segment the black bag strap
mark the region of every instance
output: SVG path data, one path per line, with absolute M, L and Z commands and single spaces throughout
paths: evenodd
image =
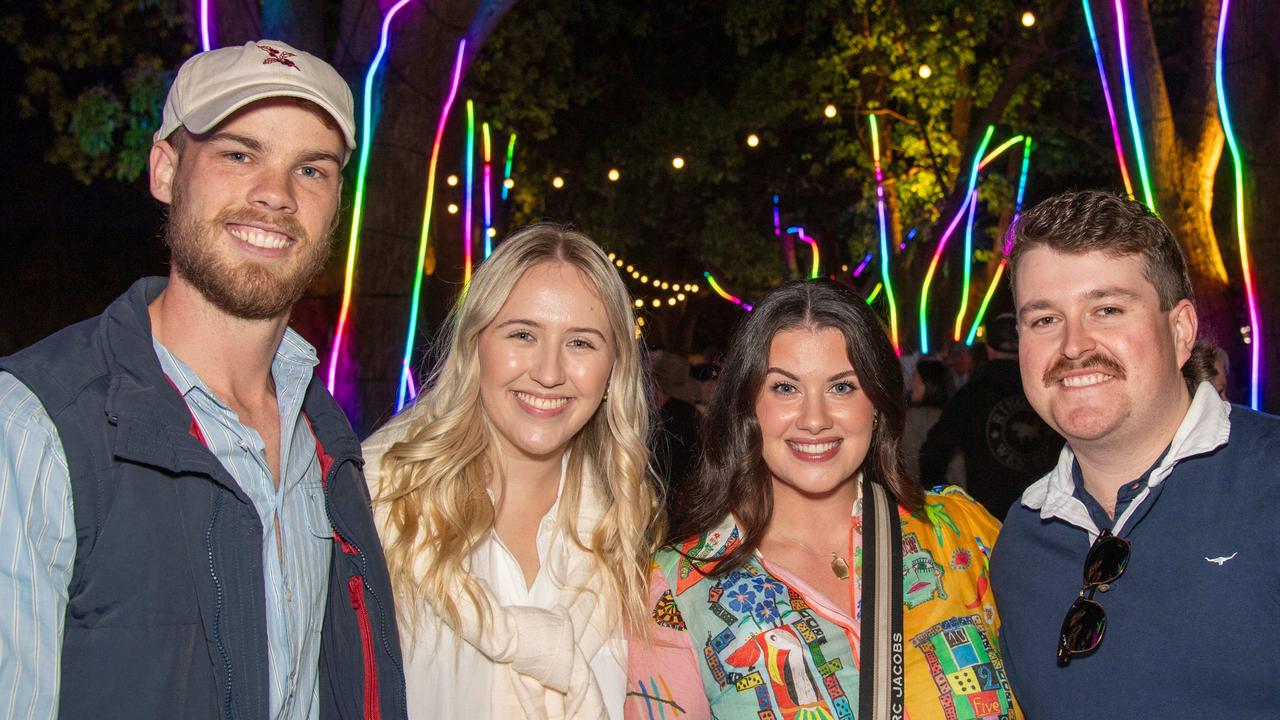
M 904 656 L 901 525 L 898 518 L 897 504 L 882 485 L 873 481 L 864 473 L 862 481 L 863 514 L 863 574 L 862 578 L 859 718 L 867 720 L 901 720 L 905 717 Z

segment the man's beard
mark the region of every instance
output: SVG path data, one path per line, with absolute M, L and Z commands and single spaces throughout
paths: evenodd
M 336 212 L 323 238 L 314 243 L 301 224 L 291 216 L 275 217 L 252 208 L 224 209 L 211 222 L 203 223 L 188 211 L 183 195 L 175 189 L 165 229 L 165 241 L 171 251 L 171 263 L 176 272 L 214 306 L 231 316 L 249 320 L 273 319 L 287 315 L 325 266 L 331 252 L 337 221 Z M 229 260 L 218 251 L 220 230 L 228 223 L 253 225 L 269 223 L 295 240 L 295 250 L 303 254 L 292 270 L 275 270 L 267 264 L 247 259 L 237 262 Z

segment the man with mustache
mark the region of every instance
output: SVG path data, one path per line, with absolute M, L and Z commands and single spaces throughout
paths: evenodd
M 1029 718 L 1272 718 L 1279 707 L 1280 613 L 1276 613 L 1276 559 L 1280 542 L 1273 516 L 1280 503 L 1280 420 L 1223 402 L 1209 382 L 1185 383 L 1182 371 L 1197 341 L 1197 313 L 1184 258 L 1169 229 L 1141 204 L 1104 191 L 1083 191 L 1051 197 L 1019 219 L 1009 264 L 1019 324 L 1021 376 L 1030 405 L 1068 441 L 1055 469 L 1028 489 L 1007 516 L 992 559 L 993 588 L 1004 621 L 1001 646 L 1013 689 Z
M 169 208 L 164 238 L 172 253 L 169 277 L 141 279 L 102 313 L 0 361 L 0 631 L 0 716 L 29 718 L 368 718 L 405 716 L 403 677 L 390 584 L 370 510 L 356 436 L 314 372 L 316 352 L 287 325 L 291 309 L 328 260 L 339 209 L 343 168 L 355 145 L 352 95 L 344 80 L 327 63 L 278 41 L 262 41 L 198 54 L 183 64 L 170 90 L 150 155 L 150 193 Z

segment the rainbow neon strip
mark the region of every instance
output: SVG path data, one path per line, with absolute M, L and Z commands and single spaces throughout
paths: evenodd
M 343 295 L 329 358 L 329 366 L 327 387 L 331 394 L 335 391 L 337 368 L 350 310 L 356 265 L 368 167 L 373 138 L 372 97 L 374 79 L 389 46 L 389 25 L 395 14 L 411 0 L 401 0 L 387 11 L 382 20 L 379 47 L 366 72 L 364 85 L 361 126 L 364 134 L 360 143 L 360 152 L 350 234 L 345 269 Z
M 464 277 L 463 284 L 464 288 L 468 286 L 472 275 L 473 257 L 473 244 L 472 240 L 473 224 L 474 150 L 475 128 L 475 121 L 474 102 L 469 98 L 465 103 L 467 124 L 465 150 L 466 154 L 465 163 L 464 209 L 463 226 L 464 258 Z
M 881 163 L 877 116 L 870 113 L 869 118 L 871 130 L 873 157 L 876 181 L 877 213 L 878 217 L 881 284 L 884 288 L 889 305 L 891 340 L 896 352 L 901 355 L 896 299 L 890 276 L 889 265 L 891 259 L 888 248 L 887 225 L 885 215 L 885 199 L 883 175 Z M 989 128 L 988 137 L 994 129 Z
M 428 167 L 427 190 L 415 272 L 408 328 L 398 384 L 396 412 L 404 408 L 406 392 L 412 392 L 410 397 L 416 397 L 416 392 L 411 391 L 409 379 L 411 359 L 417 324 L 434 196 L 435 179 L 440 149 L 449 114 L 455 99 L 460 81 L 466 43 L 465 37 L 459 43 L 449 92 L 442 107 Z
M 816 240 L 806 235 L 803 227 L 797 226 L 787 228 L 787 233 L 791 234 L 795 234 L 804 242 L 810 246 L 812 254 L 811 271 L 810 269 L 809 279 L 814 279 L 818 277 L 820 265 L 819 247 Z
M 508 198 L 509 190 L 507 181 L 511 179 L 512 175 L 513 158 L 515 149 L 517 135 L 513 132 L 509 137 L 505 163 L 501 199 L 505 201 Z
M 210 37 L 211 33 L 209 6 L 210 0 L 200 0 L 199 10 L 202 51 L 208 51 L 212 49 Z
M 712 290 L 723 299 L 740 306 L 749 313 L 752 309 L 752 306 L 744 301 L 740 298 L 725 291 L 710 272 L 704 271 L 704 276 Z
M 1090 6 L 1090 0 L 1082 0 L 1083 9 L 1091 40 L 1112 131 L 1113 141 L 1121 174 L 1128 198 L 1133 199 L 1134 195 L 1132 183 L 1127 166 L 1121 135 L 1116 116 L 1105 65 Z
M 1157 213 L 1155 200 L 1151 188 L 1143 143 L 1139 126 L 1139 119 L 1133 97 L 1134 96 L 1127 49 L 1127 41 L 1122 0 L 1115 0 L 1114 3 L 1117 19 L 1116 27 L 1119 38 L 1119 42 L 1129 120 L 1139 167 L 1139 172 L 1146 203 L 1153 213 Z
M 486 122 L 482 124 L 483 150 L 483 186 L 484 208 L 484 259 L 488 258 L 492 252 L 492 213 L 491 182 L 492 178 L 491 165 L 492 160 L 490 130 L 489 124 Z
M 921 354 L 929 354 L 927 322 L 927 307 L 929 290 L 943 252 L 951 235 L 970 204 L 976 202 L 976 192 L 974 188 L 985 152 L 994 132 L 994 126 L 988 126 L 972 162 L 968 187 L 965 195 L 966 201 L 964 206 L 957 212 L 949 226 L 940 239 L 933 255 L 922 286 L 919 310 L 920 337 L 921 343 L 920 350 Z
M 1024 151 L 1016 200 L 1014 215 L 1010 225 L 1010 231 L 1002 247 L 1002 259 L 985 294 L 967 338 L 965 344 L 970 346 L 974 343 L 978 327 L 982 324 L 987 309 L 1006 267 L 1009 253 L 1012 247 L 1012 230 L 1019 218 L 1023 202 L 1029 166 L 1029 159 L 1032 149 L 1032 140 L 1028 137 L 1024 142 Z
M 884 287 L 883 283 L 877 283 L 870 294 L 866 297 L 866 303 L 869 304 L 873 303 L 878 296 L 881 291 Z
M 1232 158 L 1235 187 L 1235 218 L 1237 240 L 1245 286 L 1250 326 L 1250 350 L 1251 358 L 1250 407 L 1255 410 L 1261 410 L 1260 390 L 1261 376 L 1261 350 L 1262 340 L 1252 268 L 1246 235 L 1244 203 L 1245 189 L 1243 175 L 1244 170 L 1242 157 L 1230 118 L 1227 104 L 1225 83 L 1223 79 L 1223 53 L 1230 0 L 1222 0 L 1215 52 L 1215 81 L 1220 116 Z
M 961 303 L 955 319 L 953 331 L 953 340 L 958 342 L 961 336 L 963 319 L 967 311 L 968 301 L 971 288 L 972 246 L 973 229 L 977 212 L 977 191 L 972 194 L 967 214 L 963 260 L 963 279 Z

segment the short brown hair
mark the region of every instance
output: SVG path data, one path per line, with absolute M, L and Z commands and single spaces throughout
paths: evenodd
M 1183 299 L 1195 302 L 1184 255 L 1168 227 L 1143 204 L 1107 191 L 1087 190 L 1063 193 L 1049 198 L 1021 216 L 1014 228 L 1014 241 L 1009 260 L 1011 287 L 1016 288 L 1014 283 L 1020 258 L 1032 249 L 1042 246 L 1060 253 L 1076 255 L 1099 251 L 1111 257 L 1142 256 L 1144 277 L 1156 288 L 1162 310 L 1168 311 Z

